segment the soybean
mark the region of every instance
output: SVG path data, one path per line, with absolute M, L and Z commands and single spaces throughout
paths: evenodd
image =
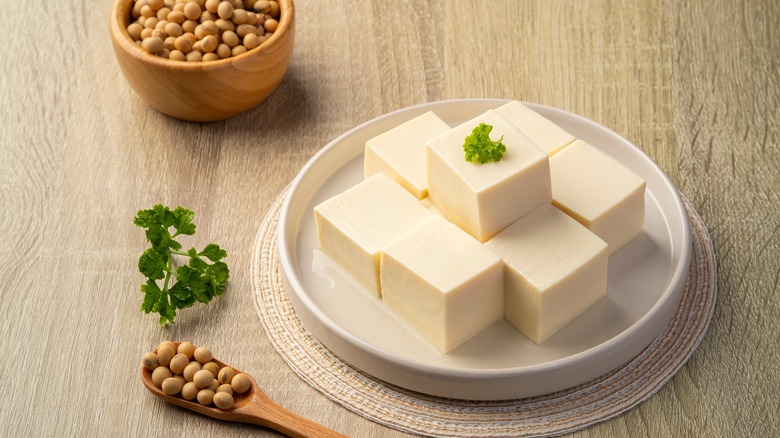
M 272 19 L 266 19 L 263 25 L 264 29 L 268 32 L 274 32 L 277 30 L 278 26 L 278 21 L 272 18 Z
M 219 44 L 216 53 L 220 59 L 230 58 L 231 54 L 231 48 L 227 45 L 223 43 Z
M 253 9 L 256 13 L 261 14 L 266 14 L 270 12 L 271 12 L 271 6 L 269 1 L 265 0 L 262 0 L 258 1 L 254 4 Z
M 191 20 L 186 20 L 182 25 L 183 32 L 190 33 L 194 33 L 194 31 L 198 25 L 198 22 Z
M 152 381 L 156 387 L 161 387 L 164 380 L 173 376 L 171 372 L 167 367 L 163 366 L 158 366 L 152 373 Z
M 197 397 L 198 402 L 202 405 L 208 405 L 212 403 L 215 394 L 213 390 L 207 389 L 203 389 L 198 392 Z
M 247 49 L 243 46 L 236 46 L 231 50 L 231 54 L 234 58 L 235 57 L 247 52 Z
M 215 21 L 215 25 L 219 28 L 220 32 L 233 31 L 235 30 L 235 25 L 232 21 L 223 19 L 218 19 Z
M 165 345 L 160 348 L 158 348 L 157 352 L 159 365 L 167 367 L 175 354 L 174 348 L 169 345 Z
M 195 399 L 200 390 L 194 382 L 189 382 L 183 386 L 181 390 L 181 394 L 183 399 L 191 401 Z
M 251 385 L 251 381 L 247 375 L 243 373 L 239 373 L 234 376 L 231 382 L 231 387 L 235 393 L 242 394 L 246 392 L 250 389 Z
M 213 14 L 217 13 L 220 2 L 220 0 L 206 0 L 205 3 L 205 7 L 207 11 Z
M 175 10 L 170 12 L 166 18 L 169 23 L 175 23 L 181 25 L 186 19 L 184 13 L 180 11 Z
M 169 340 L 166 340 L 161 342 L 157 345 L 156 350 L 158 351 L 164 347 L 168 346 L 172 348 L 175 351 L 177 347 L 175 343 L 174 342 Z
M 208 348 L 204 347 L 197 347 L 194 352 L 194 357 L 199 363 L 204 364 L 211 361 L 213 357 L 211 352 Z
M 217 378 L 219 367 L 215 362 L 208 362 L 204 364 L 203 363 L 202 369 L 207 370 L 212 374 L 215 379 Z
M 248 20 L 248 15 L 246 11 L 242 9 L 237 9 L 235 10 L 234 10 L 232 15 L 230 19 L 234 22 L 233 23 L 237 25 L 241 25 L 247 22 Z
M 188 382 L 192 382 L 194 378 L 194 375 L 196 372 L 201 370 L 201 365 L 196 362 L 190 362 L 184 369 L 182 375 Z
M 225 392 L 231 394 L 229 395 L 233 395 L 233 390 L 231 384 L 222 384 L 217 388 L 216 393 L 218 393 Z
M 189 53 L 192 49 L 193 44 L 187 36 L 183 35 L 175 39 L 174 45 L 176 50 L 184 54 Z
M 258 46 L 259 46 L 260 42 L 256 34 L 252 33 L 254 34 L 249 34 L 244 37 L 243 42 L 247 50 L 251 50 Z
M 234 399 L 232 395 L 228 393 L 224 392 L 218 392 L 213 395 L 213 402 L 218 408 L 223 409 L 227 409 L 231 408 L 234 404 Z
M 142 42 L 148 38 L 150 38 L 152 35 L 152 29 L 146 28 L 144 28 L 141 33 L 141 36 Z
M 178 50 L 172 50 L 170 53 L 169 57 L 171 60 L 182 61 L 186 61 L 186 57 L 185 57 L 184 53 Z
M 239 37 L 243 38 L 248 35 L 253 34 L 251 35 L 256 35 L 256 29 L 254 26 L 247 24 L 242 24 L 237 27 L 236 33 Z
M 218 40 L 213 36 L 209 35 L 201 40 L 201 48 L 203 52 L 214 52 L 218 45 Z
M 232 15 L 234 10 L 234 6 L 230 2 L 226 1 L 223 1 L 219 4 L 217 12 L 220 18 L 225 19 L 225 20 L 230 19 Z M 143 10 L 142 13 L 143 16 Z
M 193 377 L 193 382 L 200 388 L 206 388 L 210 387 L 215 380 L 213 376 L 209 371 L 205 370 L 200 370 L 195 373 Z
M 236 373 L 231 367 L 223 367 L 220 371 L 218 376 L 218 380 L 220 384 L 229 384 L 232 380 Z
M 183 11 L 186 18 L 190 20 L 196 20 L 200 18 L 202 12 L 200 7 L 198 3 L 192 2 L 188 2 L 190 3 L 186 3 Z
M 239 42 L 239 38 L 237 34 L 231 31 L 227 31 L 222 34 L 222 42 L 227 45 L 231 48 L 233 48 L 237 46 Z
M 277 1 L 275 1 L 271 0 L 270 2 L 269 0 L 270 6 L 270 15 L 275 18 L 280 16 L 280 8 Z
M 168 22 L 165 26 L 164 30 L 169 37 L 178 37 L 182 35 L 183 31 L 181 25 L 177 23 L 172 22 Z
M 169 395 L 174 395 L 178 394 L 181 390 L 183 386 L 179 380 L 174 377 L 166 378 L 162 383 L 161 387 L 164 392 Z
M 152 371 L 159 366 L 158 359 L 157 355 L 152 352 L 148 352 L 143 355 L 142 362 L 143 367 L 147 369 Z
M 214 21 L 206 21 L 200 25 L 202 30 L 205 35 L 210 35 L 212 36 L 219 35 L 219 29 Z
M 170 370 L 175 374 L 182 374 L 186 366 L 189 365 L 189 360 L 186 355 L 180 353 L 174 356 L 171 360 L 169 366 Z
M 141 32 L 143 31 L 144 27 L 140 24 L 137 22 L 135 22 L 131 24 L 127 28 L 129 36 L 134 40 L 139 40 L 141 36 Z

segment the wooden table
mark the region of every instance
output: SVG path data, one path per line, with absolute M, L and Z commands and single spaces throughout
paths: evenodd
M 514 98 L 558 107 L 591 118 L 630 139 L 655 159 L 702 215 L 712 235 L 719 261 L 719 301 L 710 330 L 691 360 L 667 386 L 635 410 L 581 432 L 580 436 L 777 436 L 780 432 L 780 89 L 780 2 L 771 1 L 371 1 L 297 1 L 297 34 L 293 62 L 280 88 L 260 107 L 229 120 L 210 124 L 183 123 L 151 110 L 130 90 L 114 59 L 106 25 L 112 0 L 56 3 L 34 0 L 0 13 L 3 32 L 0 138 L 0 246 L 3 262 L 0 271 L 2 330 L 0 436 L 274 435 L 267 430 L 212 421 L 160 402 L 143 389 L 139 376 L 140 356 L 163 339 L 190 340 L 212 347 L 219 357 L 248 369 L 272 398 L 291 410 L 351 436 L 391 437 L 404 435 L 348 411 L 311 388 L 288 368 L 266 339 L 252 304 L 249 270 L 253 238 L 270 204 L 309 158 L 328 141 L 361 122 L 399 108 L 436 100 L 470 97 Z M 155 316 L 139 313 L 142 277 L 135 266 L 145 243 L 142 231 L 131 224 L 135 212 L 159 202 L 185 206 L 197 212 L 198 233 L 189 243 L 200 247 L 213 240 L 226 247 L 233 276 L 224 298 L 181 312 L 176 326 L 160 327 Z

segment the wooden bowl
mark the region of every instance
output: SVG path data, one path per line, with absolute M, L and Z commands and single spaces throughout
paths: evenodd
M 280 83 L 288 67 L 292 54 L 294 38 L 294 8 L 292 0 L 278 0 L 280 8 L 279 26 L 270 38 L 258 47 L 236 57 L 206 62 L 189 62 L 169 60 L 147 53 L 130 38 L 126 28 L 130 23 L 133 0 L 117 0 L 110 15 L 110 32 L 116 57 L 122 72 L 133 89 L 147 104 L 163 113 L 179 119 L 200 122 L 222 120 L 252 108 L 264 100 Z

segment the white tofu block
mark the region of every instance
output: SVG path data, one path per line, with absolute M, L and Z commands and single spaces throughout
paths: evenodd
M 606 294 L 608 256 L 606 243 L 569 216 L 550 205 L 544 205 L 513 224 L 485 244 L 499 256 L 505 264 L 505 318 L 537 344 L 544 341 L 573 320 Z
M 319 243 L 322 250 L 349 270 L 376 295 L 380 296 L 379 268 L 381 249 L 433 216 L 417 199 L 384 174 L 378 174 L 331 198 L 315 207 L 314 211 Z
M 645 209 L 644 201 L 645 181 L 617 161 L 582 140 L 577 140 L 555 155 L 550 160 L 552 182 L 553 204 L 574 218 L 596 234 L 608 244 L 611 255 L 640 233 L 644 223 Z
M 428 112 L 367 141 L 365 146 L 364 169 L 365 179 L 377 173 L 385 173 L 419 199 L 427 197 L 427 186 L 425 166 L 425 142 L 447 131 L 451 128 L 432 112 Z
M 427 172 L 429 196 L 446 218 L 482 242 L 487 240 L 531 210 L 551 201 L 550 174 L 548 156 L 507 120 L 492 110 L 467 122 L 428 142 L 427 147 Z M 507 150 L 499 162 L 476 164 L 466 161 L 463 146 L 465 139 L 481 122 L 494 126 L 489 138 L 494 141 L 502 137 Z
M 496 109 L 496 112 L 505 117 L 550 157 L 557 152 L 574 141 L 575 137 L 548 119 L 539 114 L 518 101 L 512 101 Z
M 471 236 L 441 217 L 435 216 L 418 228 L 386 247 L 382 253 L 380 273 L 383 293 L 382 298 L 385 303 L 414 326 L 442 352 L 446 353 L 454 349 L 500 319 L 503 314 L 503 266 L 500 259 Z

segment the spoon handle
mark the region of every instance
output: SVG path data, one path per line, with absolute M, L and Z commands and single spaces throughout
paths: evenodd
M 252 402 L 241 409 L 241 417 L 234 420 L 259 425 L 273 429 L 294 438 L 323 437 L 337 437 L 346 438 L 345 436 L 321 425 L 298 415 L 282 407 L 274 402 L 269 398 L 259 397 L 255 397 Z

